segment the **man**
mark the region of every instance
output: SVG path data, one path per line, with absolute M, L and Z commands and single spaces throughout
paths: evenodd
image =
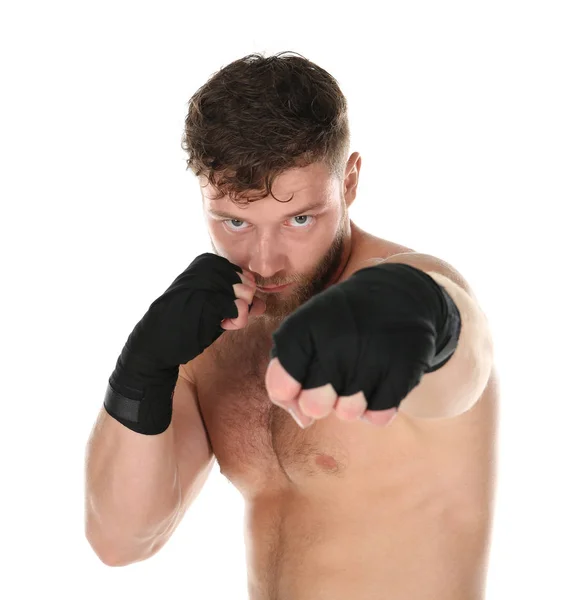
M 362 157 L 350 153 L 346 102 L 333 77 L 303 57 L 282 54 L 271 57 L 247 56 L 217 72 L 191 99 L 183 144 L 189 155 L 188 165 L 199 178 L 205 217 L 214 252 L 198 256 L 151 307 L 129 337 L 109 381 L 105 401 L 90 440 L 87 454 L 86 532 L 93 549 L 107 565 L 124 565 L 150 557 L 164 545 L 205 483 L 214 461 L 245 498 L 248 583 L 251 600 L 289 598 L 293 600 L 369 598 L 468 600 L 483 598 L 494 493 L 497 386 L 490 331 L 485 317 L 465 279 L 445 261 L 369 234 L 350 221 L 348 210 L 356 196 Z

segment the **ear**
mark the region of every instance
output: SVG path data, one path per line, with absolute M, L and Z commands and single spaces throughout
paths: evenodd
M 344 195 L 347 208 L 351 206 L 356 197 L 358 182 L 362 161 L 360 154 L 358 152 L 354 152 L 349 159 L 345 170 L 344 187 Z

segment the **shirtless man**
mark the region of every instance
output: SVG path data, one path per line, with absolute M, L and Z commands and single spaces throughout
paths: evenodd
M 198 256 L 148 311 L 128 339 L 109 382 L 105 401 L 88 443 L 86 470 L 86 538 L 105 564 L 124 565 L 150 558 L 166 543 L 203 486 L 215 462 L 245 500 L 245 536 L 250 600 L 483 600 L 488 559 L 494 497 L 498 392 L 489 327 L 469 284 L 448 262 L 366 233 L 350 220 L 348 210 L 356 196 L 362 157 L 355 151 L 337 167 L 322 152 L 311 160 L 249 169 L 225 181 L 235 160 L 208 141 L 232 121 L 215 114 L 243 115 L 245 129 L 262 141 L 274 131 L 281 148 L 298 149 L 298 132 L 305 147 L 318 137 L 319 122 L 336 134 L 348 135 L 347 123 L 330 112 L 343 108 L 335 81 L 303 57 L 263 57 L 252 55 L 226 67 L 192 98 L 187 122 L 186 147 L 201 184 L 203 209 L 214 252 Z M 224 144 L 246 144 L 237 154 L 255 152 L 245 134 Z M 203 157 L 220 178 L 198 168 Z M 297 130 L 290 135 L 288 120 L 298 112 Z M 275 175 L 269 188 L 258 175 Z M 310 100 L 297 104 L 307 91 L 320 103 Z M 233 96 L 229 105 L 223 100 L 222 89 Z M 313 107 L 311 115 L 299 111 L 299 106 Z M 272 105 L 285 116 L 262 109 Z M 269 153 L 277 146 L 271 136 Z

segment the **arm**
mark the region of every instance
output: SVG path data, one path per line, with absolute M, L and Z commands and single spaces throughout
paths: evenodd
M 180 493 L 174 447 L 174 432 L 171 425 L 163 433 L 153 436 L 141 435 L 124 427 L 101 408 L 88 443 L 86 463 L 85 524 L 86 537 L 99 558 L 107 565 L 123 565 L 145 559 L 151 552 L 154 543 L 174 518 L 180 503 Z
M 412 417 L 423 418 L 452 418 L 469 410 L 481 396 L 486 387 L 493 368 L 493 342 L 487 318 L 481 309 L 470 287 L 461 275 L 447 263 L 430 255 L 414 253 L 407 253 L 393 256 L 387 259 L 372 259 L 371 265 L 386 262 L 404 263 L 424 271 L 446 290 L 455 303 L 461 315 L 462 327 L 458 345 L 450 360 L 442 367 L 436 371 L 424 374 L 421 383 L 410 392 L 399 406 L 399 410 Z
M 187 379 L 183 368 L 198 356 L 228 329 L 240 329 L 247 325 L 250 303 L 261 315 L 266 305 L 254 298 L 256 283 L 244 274 L 242 268 L 215 254 L 205 253 L 196 257 L 160 297 L 156 299 L 129 335 L 108 381 L 102 410 L 88 443 L 86 461 L 86 536 L 98 556 L 107 564 L 122 565 L 145 559 L 158 551 L 171 535 L 195 493 L 200 489 L 211 465 L 212 452 L 200 413 L 193 380 Z
M 101 560 L 109 566 L 120 566 L 144 560 L 156 553 L 166 542 L 203 486 L 214 462 L 212 450 L 199 411 L 193 384 L 181 365 L 173 400 L 173 414 L 171 423 L 165 431 L 157 435 L 142 435 L 123 426 L 101 409 L 87 445 L 86 461 L 85 530 L 88 541 Z

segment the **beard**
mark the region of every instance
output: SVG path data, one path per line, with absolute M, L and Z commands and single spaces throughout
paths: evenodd
M 345 219 L 342 219 L 336 234 L 329 248 L 317 264 L 309 273 L 301 274 L 295 283 L 290 295 L 284 296 L 282 292 L 274 294 L 265 294 L 257 291 L 255 295 L 266 302 L 266 310 L 264 314 L 256 318 L 272 325 L 277 324 L 315 295 L 324 290 L 339 269 L 345 246 Z

